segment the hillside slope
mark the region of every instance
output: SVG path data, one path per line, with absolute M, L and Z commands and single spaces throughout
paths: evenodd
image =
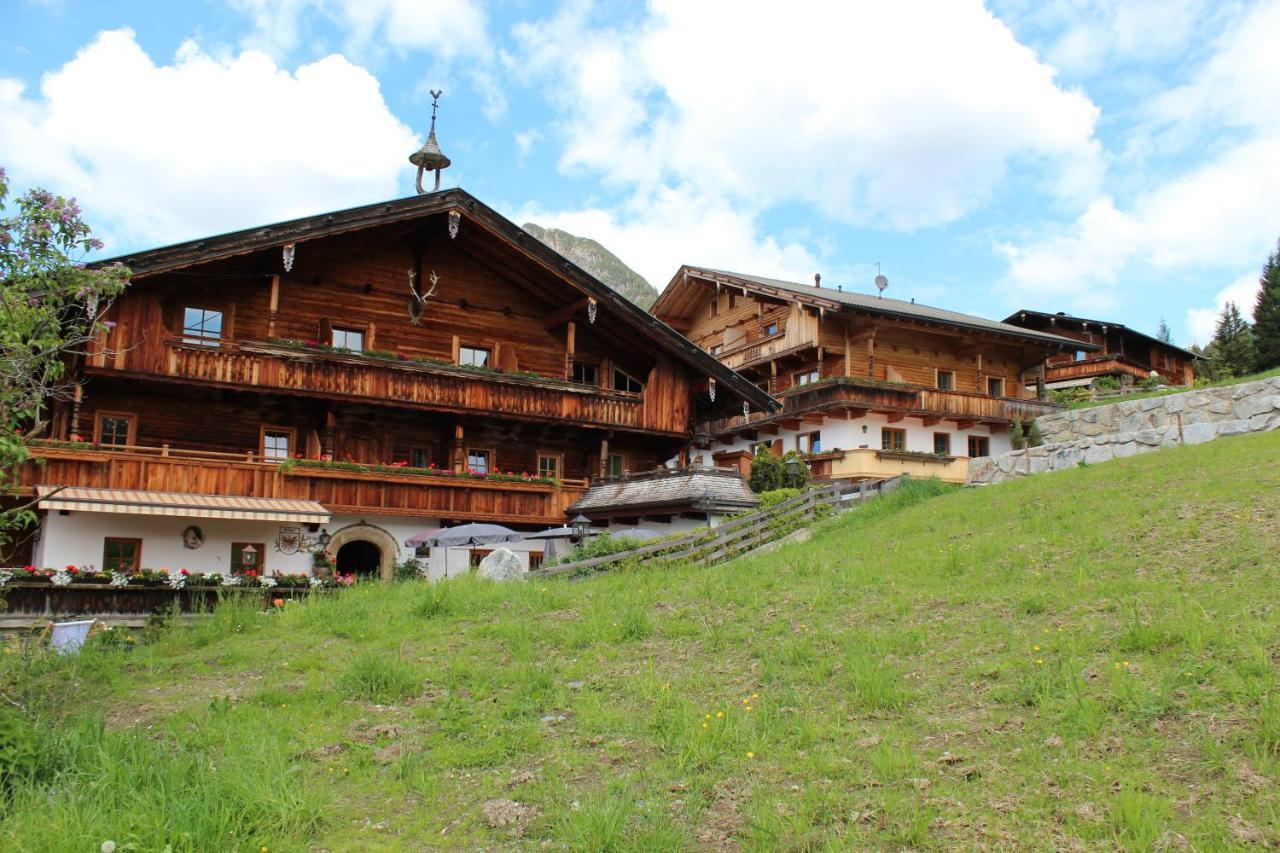
M 576 236 L 561 229 L 543 227 L 534 223 L 525 223 L 522 227 L 525 231 L 561 254 L 601 281 L 646 310 L 656 301 L 658 293 L 652 284 L 625 264 L 614 254 L 594 239 Z
M 34 664 L 32 680 L 47 712 L 62 716 L 56 736 L 38 726 L 45 759 L 20 783 L 0 831 L 1 847 L 92 850 L 107 839 L 155 848 L 305 850 L 552 847 L 583 849 L 1049 848 L 1214 849 L 1280 839 L 1280 705 L 1274 665 L 1280 648 L 1280 432 L 1219 441 L 915 502 L 905 492 L 824 524 L 811 542 L 721 567 L 644 570 L 586 580 L 499 586 L 463 579 L 439 585 L 369 586 L 265 615 L 226 604 L 212 619 L 135 649 Z

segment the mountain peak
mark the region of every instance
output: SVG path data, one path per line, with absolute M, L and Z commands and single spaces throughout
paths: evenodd
M 594 239 L 577 236 L 558 228 L 546 228 L 535 223 L 524 223 L 521 228 L 642 308 L 647 310 L 657 298 L 658 292 L 647 280 L 626 265 L 614 254 Z

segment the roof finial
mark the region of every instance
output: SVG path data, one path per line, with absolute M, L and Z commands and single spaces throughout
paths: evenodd
M 423 146 L 409 157 L 410 162 L 417 166 L 416 189 L 418 194 L 424 194 L 422 179 L 424 171 L 434 171 L 435 175 L 434 191 L 440 191 L 440 174 L 441 170 L 451 165 L 449 158 L 443 154 L 436 140 L 435 127 L 439 96 L 443 94 L 442 90 L 429 90 L 433 98 L 431 124 L 428 138 Z

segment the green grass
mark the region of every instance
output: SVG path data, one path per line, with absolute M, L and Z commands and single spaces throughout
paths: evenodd
M 1197 383 L 1194 389 L 1176 388 L 1143 392 L 1137 391 L 1131 394 L 1119 395 L 1096 400 L 1086 399 L 1075 401 L 1068 406 L 1069 409 L 1086 409 L 1121 402 L 1125 402 L 1169 395 L 1197 389 L 1222 387 L 1267 379 L 1280 376 L 1280 367 L 1270 370 L 1242 377 L 1230 378 L 1202 384 Z
M 34 744 L 8 776 L 0 848 L 83 851 L 110 839 L 138 850 L 371 850 L 541 847 L 570 850 L 1076 848 L 1144 850 L 1186 842 L 1203 851 L 1239 846 L 1252 836 L 1280 842 L 1280 682 L 1280 433 L 1233 438 L 969 491 L 922 484 L 820 525 L 811 542 L 722 566 L 640 569 L 581 580 L 495 585 L 464 577 L 441 584 L 367 585 L 263 614 L 232 601 L 199 625 L 175 628 L 132 651 L 94 651 L 73 659 L 6 657 L 9 695 L 38 700 L 37 719 L 0 718 L 0 741 Z

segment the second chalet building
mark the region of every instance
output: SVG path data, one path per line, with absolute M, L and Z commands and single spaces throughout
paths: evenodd
M 594 481 L 657 468 L 690 446 L 696 424 L 778 407 L 763 390 L 461 190 L 447 190 L 141 252 L 121 259 L 132 271 L 132 282 L 110 310 L 108 331 L 76 371 L 80 396 L 55 411 L 52 432 L 23 471 L 26 493 L 41 496 L 41 531 L 32 559 L 40 565 L 92 565 L 109 570 L 170 567 L 204 571 L 309 572 L 317 542 L 336 555 L 338 571 L 388 575 L 392 564 L 415 553 L 404 544 L 424 530 L 468 522 L 494 522 L 529 530 L 566 523 Z M 705 519 L 755 502 L 741 483 L 708 501 L 666 479 L 664 501 L 642 507 L 651 520 Z M 597 494 L 589 502 L 592 518 L 627 518 L 640 508 L 615 507 Z M 540 554 L 521 543 L 533 566 Z M 439 554 L 422 555 L 438 570 Z
M 797 451 L 817 477 L 867 479 L 906 473 L 957 482 L 965 481 L 969 458 L 1009 451 L 1011 427 L 1057 408 L 1038 399 L 1047 359 L 1097 346 L 1050 333 L 904 301 L 822 287 L 736 273 L 682 266 L 651 310 L 658 317 L 784 404 L 781 412 L 755 411 L 708 419 L 698 425 L 703 465 L 749 470 L 751 455 L 762 441 L 776 454 Z

